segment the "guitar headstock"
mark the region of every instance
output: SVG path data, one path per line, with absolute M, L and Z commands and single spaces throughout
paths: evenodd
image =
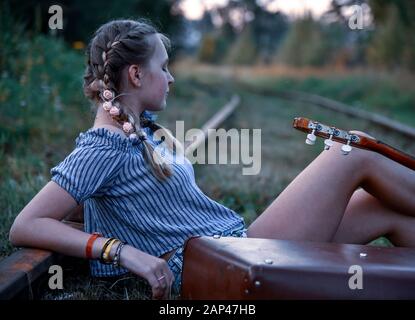
M 363 138 L 357 134 L 354 134 L 344 130 L 331 126 L 326 125 L 319 122 L 308 119 L 306 118 L 299 117 L 294 118 L 293 127 L 304 132 L 308 133 L 305 143 L 309 145 L 314 145 L 317 137 L 325 138 L 324 144 L 327 151 L 334 144 L 333 141 L 336 141 L 344 144 L 342 147 L 343 154 L 347 155 L 352 150 L 352 146 L 361 147 L 360 143 Z

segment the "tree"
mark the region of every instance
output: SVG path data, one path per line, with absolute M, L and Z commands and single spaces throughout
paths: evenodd
M 323 27 L 316 21 L 312 18 L 311 14 L 307 14 L 306 16 L 295 21 L 291 27 L 284 42 L 281 47 L 277 58 L 284 63 L 300 67 L 310 65 L 315 66 L 319 66 L 323 65 L 329 61 L 331 52 L 330 49 L 329 40 L 324 32 Z
M 371 0 L 370 3 L 376 25 L 376 30 L 371 43 L 368 49 L 368 54 L 369 62 L 375 65 L 391 68 L 404 67 L 415 71 L 415 2 L 408 0 L 379 0 L 375 1 Z
M 15 14 L 26 22 L 27 29 L 33 33 L 40 33 L 49 34 L 50 30 L 48 25 L 48 21 L 50 17 L 48 10 L 51 5 L 60 5 L 63 10 L 64 28 L 57 34 L 70 43 L 77 41 L 87 42 L 90 38 L 95 30 L 102 24 L 112 19 L 123 18 L 147 18 L 151 21 L 163 32 L 169 34 L 172 38 L 177 39 L 181 31 L 181 24 L 183 17 L 178 14 L 173 14 L 172 9 L 179 0 L 129 0 L 104 2 L 96 0 L 31 0 L 5 0 L 9 2 L 11 7 L 17 9 Z
M 344 10 L 353 5 L 365 3 L 369 5 L 373 17 L 374 25 L 373 30 L 369 30 L 369 37 L 367 37 L 368 31 L 364 30 L 354 32 L 357 36 L 356 45 L 362 55 L 367 55 L 367 59 L 369 63 L 380 67 L 393 68 L 403 67 L 415 70 L 415 2 L 411 0 L 332 0 L 331 8 L 327 14 L 347 24 L 347 17 L 343 14 L 348 10 Z M 365 59 L 360 58 L 361 61 Z
M 251 65 L 255 63 L 255 60 L 257 56 L 257 48 L 255 45 L 253 34 L 253 30 L 251 25 L 247 25 L 244 29 L 230 49 L 226 57 L 225 62 L 231 64 L 247 65 Z

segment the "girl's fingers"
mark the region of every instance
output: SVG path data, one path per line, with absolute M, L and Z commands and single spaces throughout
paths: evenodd
M 165 288 L 163 288 L 156 276 L 153 274 L 148 280 L 150 285 L 152 288 L 152 293 L 153 299 L 162 299 L 165 294 Z
M 153 292 L 153 298 L 158 299 L 162 298 L 165 299 L 170 299 L 170 296 L 172 284 L 172 279 L 173 275 L 169 268 L 167 266 L 167 270 L 162 271 L 164 272 L 159 273 L 153 277 L 155 282 L 152 286 Z
M 153 299 L 170 299 L 170 295 L 174 278 L 174 276 L 168 265 L 166 261 L 162 259 L 156 258 L 157 259 L 144 276 L 147 280 L 152 289 L 152 295 Z

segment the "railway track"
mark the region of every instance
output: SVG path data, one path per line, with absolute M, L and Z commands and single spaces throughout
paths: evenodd
M 276 90 L 270 89 L 258 88 L 240 81 L 236 81 L 239 87 L 253 93 L 263 95 L 272 96 L 297 102 L 310 104 L 356 118 L 365 120 L 375 125 L 388 129 L 412 139 L 415 139 L 415 128 L 382 115 L 366 111 L 346 104 L 338 101 L 317 95 L 303 92 L 295 91 Z

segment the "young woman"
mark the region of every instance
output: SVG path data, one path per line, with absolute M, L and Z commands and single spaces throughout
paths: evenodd
M 238 214 L 207 197 L 197 186 L 190 161 L 179 163 L 170 159 L 181 150 L 180 143 L 151 117 L 151 112 L 165 109 L 169 86 L 175 81 L 168 69 L 168 39 L 144 21 L 116 20 L 99 27 L 89 45 L 87 52 L 88 61 L 84 78 L 84 93 L 97 107 L 94 126 L 76 138 L 76 148 L 58 165 L 51 170 L 52 180 L 21 210 L 10 231 L 10 240 L 14 245 L 44 248 L 68 255 L 91 259 L 91 272 L 93 276 L 116 276 L 129 271 L 146 279 L 151 286 L 153 298 L 167 298 L 171 289 L 180 290 L 183 243 L 191 236 L 220 234 L 227 236 L 309 240 L 364 244 L 385 234 L 398 246 L 415 246 L 415 172 L 375 153 L 356 149 L 347 157 L 342 156 L 337 144 L 328 151 L 324 151 L 300 174 L 289 185 L 247 229 L 242 218 Z M 85 232 L 73 229 L 60 221 L 80 203 L 84 204 Z M 167 145 L 166 150 L 160 152 L 160 144 Z

